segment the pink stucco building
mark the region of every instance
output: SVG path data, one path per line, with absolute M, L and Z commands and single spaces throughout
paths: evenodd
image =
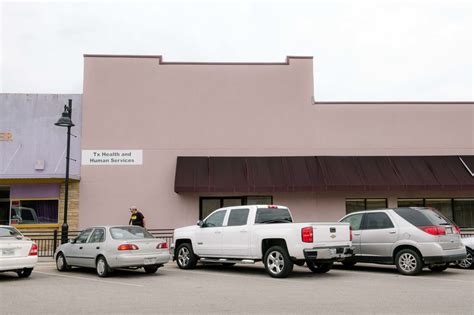
M 95 224 L 111 224 L 128 223 L 128 206 L 135 205 L 141 208 L 147 219 L 148 228 L 171 228 L 192 224 L 219 206 L 262 202 L 287 205 L 291 208 L 296 221 L 333 221 L 356 209 L 413 205 L 435 206 L 463 227 L 474 227 L 474 102 L 315 102 L 313 59 L 309 57 L 289 57 L 282 63 L 183 63 L 163 61 L 162 56 L 125 56 L 85 55 L 82 131 L 82 160 L 80 190 L 80 228 Z M 106 154 L 131 151 L 134 160 L 110 161 Z M 103 157 L 101 161 L 91 160 L 93 152 Z

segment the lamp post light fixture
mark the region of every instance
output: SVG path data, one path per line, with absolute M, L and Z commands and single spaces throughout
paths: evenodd
M 65 189 L 64 212 L 64 218 L 63 223 L 61 229 L 61 243 L 63 244 L 68 242 L 68 225 L 67 221 L 68 199 L 69 170 L 70 152 L 70 139 L 71 135 L 70 131 L 74 124 L 71 119 L 72 115 L 72 99 L 68 99 L 68 105 L 64 105 L 64 111 L 59 119 L 54 125 L 62 127 L 67 127 L 67 141 L 66 162 L 65 185 Z

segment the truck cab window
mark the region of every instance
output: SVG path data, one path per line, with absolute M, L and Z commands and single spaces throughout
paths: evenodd
M 231 209 L 228 221 L 227 226 L 237 226 L 246 225 L 249 213 L 249 209 Z
M 219 211 L 212 214 L 204 221 L 203 227 L 221 227 L 223 224 L 224 219 L 226 212 L 224 209 L 223 211 Z

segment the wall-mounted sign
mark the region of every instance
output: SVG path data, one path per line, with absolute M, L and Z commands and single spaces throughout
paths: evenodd
M 13 141 L 13 134 L 10 132 L 0 132 L 0 141 Z
M 82 165 L 142 165 L 143 163 L 143 150 L 82 150 Z

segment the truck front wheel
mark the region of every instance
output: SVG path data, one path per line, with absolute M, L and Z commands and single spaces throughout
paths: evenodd
M 333 264 L 334 263 L 316 263 L 308 260 L 306 263 L 308 268 L 314 273 L 325 273 L 329 271 L 332 268 Z
M 271 277 L 278 278 L 284 278 L 288 276 L 292 272 L 293 268 L 293 264 L 286 249 L 280 246 L 274 246 L 269 248 L 266 252 L 264 256 L 264 262 L 265 268 L 267 272 Z
M 196 255 L 194 253 L 192 247 L 192 245 L 188 243 L 182 243 L 177 249 L 177 256 L 176 260 L 177 264 L 180 269 L 191 269 L 195 268 L 198 259 Z

